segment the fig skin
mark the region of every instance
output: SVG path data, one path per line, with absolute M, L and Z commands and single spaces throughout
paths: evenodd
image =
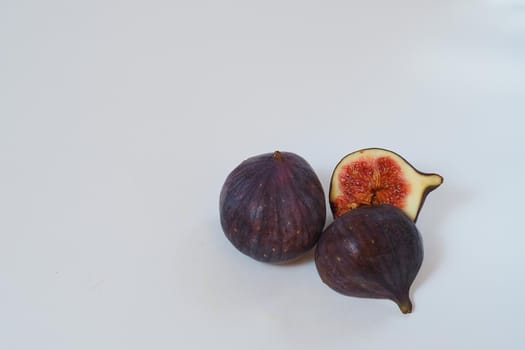
M 315 252 L 315 261 L 317 270 L 323 282 L 336 291 L 347 296 L 368 298 L 389 299 L 397 303 L 402 313 L 411 313 L 412 305 L 409 295 L 409 290 L 421 266 L 423 259 L 423 246 L 421 236 L 412 220 L 399 208 L 389 205 L 380 206 L 359 207 L 336 219 L 323 233 L 317 245 Z
M 389 204 L 401 208 L 415 223 L 428 194 L 440 186 L 443 182 L 443 177 L 434 173 L 425 173 L 418 170 L 405 159 L 395 152 L 380 148 L 367 148 L 345 155 L 334 168 L 330 184 L 329 196 L 330 208 L 335 219 L 349 211 L 361 206 Z
M 277 151 L 252 157 L 244 161 L 229 174 L 220 192 L 220 219 L 222 228 L 229 241 L 241 252 L 261 262 L 280 263 L 294 260 L 313 248 L 320 236 L 325 225 L 326 213 L 326 204 L 323 188 L 317 176 L 310 165 L 298 154 Z

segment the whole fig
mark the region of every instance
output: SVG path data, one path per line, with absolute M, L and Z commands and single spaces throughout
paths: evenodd
M 229 174 L 220 192 L 220 217 L 221 225 L 226 236 L 239 251 L 259 261 L 277 263 L 294 260 L 315 246 L 324 227 L 326 216 L 326 205 L 322 185 L 310 165 L 298 154 L 277 151 L 252 157 L 244 161 Z
M 322 234 L 315 251 L 315 260 L 317 269 L 323 282 L 336 291 L 345 295 L 357 297 L 390 299 L 397 303 L 403 313 L 410 313 L 412 309 L 412 304 L 409 297 L 409 289 L 419 270 L 423 259 L 423 247 L 421 237 L 413 221 L 399 208 L 389 205 L 380 205 L 367 207 L 363 206 L 350 211 L 334 221 Z

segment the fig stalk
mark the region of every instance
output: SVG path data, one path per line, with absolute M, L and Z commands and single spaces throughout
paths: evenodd
M 412 312 L 413 305 L 409 297 L 408 292 L 404 294 L 403 295 L 403 296 L 399 298 L 395 298 L 394 300 L 400 309 L 403 314 L 407 314 Z

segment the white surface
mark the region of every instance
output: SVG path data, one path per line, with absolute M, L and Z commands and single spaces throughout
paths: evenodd
M 524 349 L 525 280 L 523 212 L 525 157 L 525 1 L 377 1 L 37 1 L 5 0 L 0 3 L 0 349 L 10 349 L 394 349 Z M 424 238 L 425 262 L 412 290 L 414 314 L 403 316 L 392 302 L 349 298 L 337 294 L 321 283 L 311 258 L 286 267 L 260 264 L 238 253 L 223 235 L 218 220 L 218 195 L 225 177 L 243 158 L 277 149 L 297 152 L 312 164 L 327 189 L 332 168 L 347 152 L 376 145 L 397 151 L 421 170 L 442 173 L 446 183 L 429 196 L 417 223 Z

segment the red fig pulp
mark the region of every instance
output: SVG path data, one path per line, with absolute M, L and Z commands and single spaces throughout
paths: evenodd
M 331 207 L 334 217 L 338 217 L 349 211 L 361 206 L 375 206 L 385 204 L 393 205 L 401 209 L 415 222 L 427 195 L 442 184 L 443 179 L 440 175 L 423 173 L 417 170 L 403 158 L 392 151 L 376 148 L 369 148 L 348 154 L 337 165 L 332 175 L 329 198 Z

